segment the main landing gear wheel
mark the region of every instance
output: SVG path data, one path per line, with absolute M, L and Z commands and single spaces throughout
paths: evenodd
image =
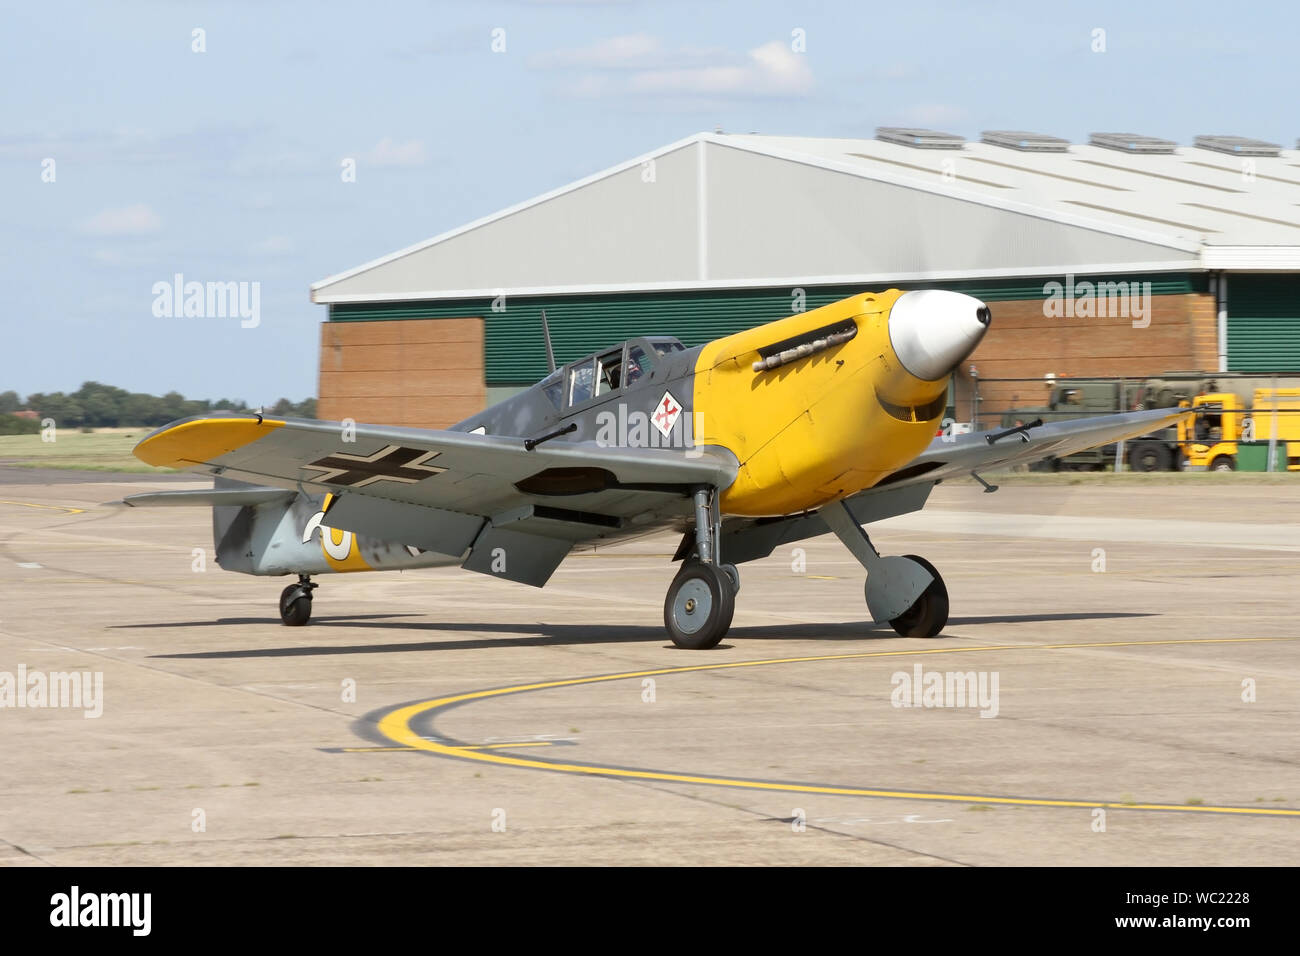
M 738 594 L 741 586 L 739 570 L 734 564 L 721 564 L 719 567 L 723 570 L 731 581 L 732 585 L 733 594 Z
M 664 615 L 665 624 L 673 642 L 679 648 L 697 650 L 712 648 L 717 645 L 730 626 L 735 609 L 735 589 L 731 576 L 718 565 L 690 561 L 678 574 L 669 587 L 665 602 Z
M 889 622 L 900 636 L 930 638 L 940 634 L 947 622 L 949 611 L 949 599 L 945 584 L 938 572 L 930 562 L 916 555 L 903 555 L 908 559 L 922 566 L 932 574 L 934 579 L 911 606 L 905 612 Z
M 287 586 L 281 593 L 279 606 L 282 623 L 287 626 L 301 626 L 306 624 L 310 618 L 312 607 L 312 591 L 317 585 L 311 582 L 308 576 L 300 575 L 299 583 Z

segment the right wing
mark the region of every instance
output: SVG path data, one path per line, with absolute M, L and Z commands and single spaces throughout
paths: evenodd
M 332 494 L 325 525 L 448 555 L 466 556 L 463 567 L 541 587 L 577 541 L 634 535 L 691 514 L 690 488 L 700 485 L 728 487 L 739 469 L 735 456 L 722 449 L 636 448 L 557 440 L 527 448 L 525 439 L 460 432 L 314 421 L 230 416 L 187 419 L 165 426 L 139 442 L 134 453 L 146 462 L 311 494 Z

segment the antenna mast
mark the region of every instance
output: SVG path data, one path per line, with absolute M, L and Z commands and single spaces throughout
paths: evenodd
M 541 311 L 542 324 L 542 328 L 546 350 L 548 365 L 548 371 L 553 373 L 556 369 L 556 364 L 553 351 L 551 338 L 545 309 Z

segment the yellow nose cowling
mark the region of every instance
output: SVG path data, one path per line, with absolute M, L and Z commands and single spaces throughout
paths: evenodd
M 889 311 L 904 292 L 890 290 L 884 293 L 855 295 L 823 307 L 720 339 L 705 347 L 697 361 L 695 383 L 696 443 L 722 446 L 733 452 L 741 464 L 736 481 L 721 494 L 724 513 L 753 516 L 783 515 L 810 509 L 861 491 L 911 461 L 933 440 L 947 404 L 948 371 L 935 380 L 921 380 L 906 370 L 890 342 Z

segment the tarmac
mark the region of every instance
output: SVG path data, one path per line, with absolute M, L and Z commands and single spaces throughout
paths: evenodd
M 861 568 L 829 534 L 744 566 L 732 630 L 715 651 L 676 650 L 661 625 L 675 539 L 664 535 L 570 557 L 543 591 L 452 568 L 320 577 L 309 626 L 282 627 L 275 602 L 287 581 L 225 573 L 214 565 L 207 509 L 128 509 L 114 503 L 127 493 L 204 485 L 194 478 L 0 470 L 0 865 L 217 864 L 1294 865 L 1300 861 L 1300 679 L 1300 483 L 1006 484 L 994 495 L 966 482 L 939 486 L 925 511 L 868 527 L 881 553 L 923 555 L 943 573 L 951 598 L 951 621 L 939 639 L 904 639 L 867 619 Z M 95 706 L 6 706 L 3 679 L 21 673 L 103 675 Z

